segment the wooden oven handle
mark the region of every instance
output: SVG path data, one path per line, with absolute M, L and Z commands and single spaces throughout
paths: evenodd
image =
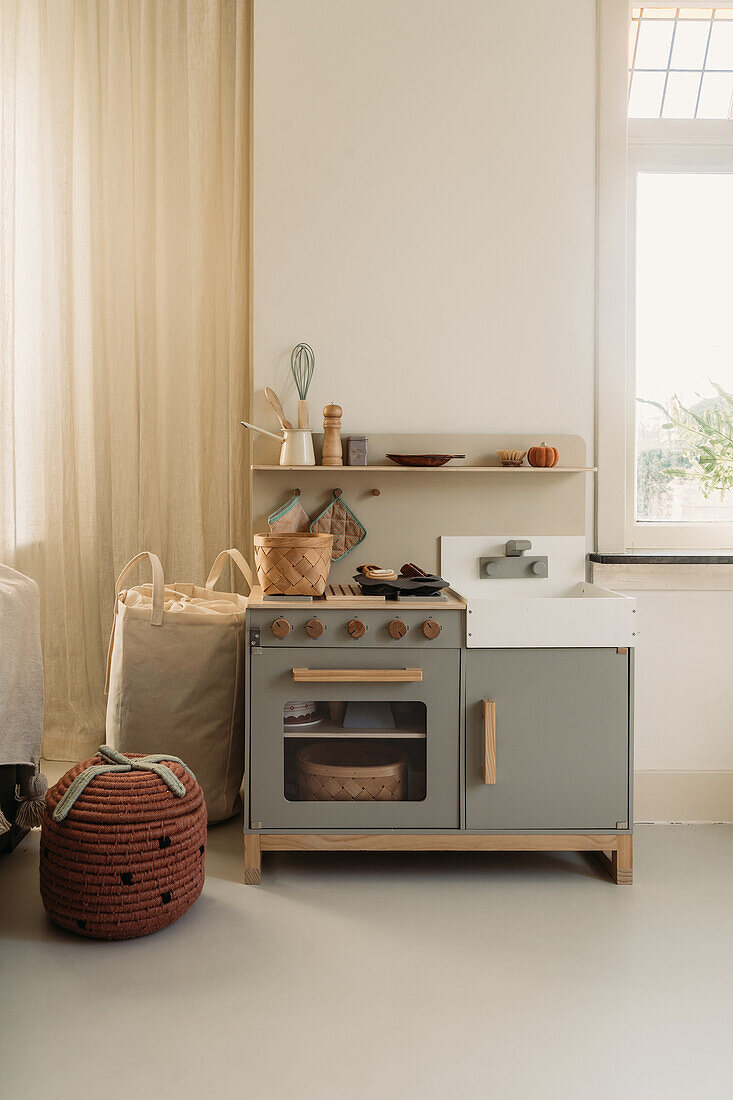
M 386 669 L 324 669 L 292 668 L 293 681 L 301 683 L 391 683 L 422 682 L 423 676 L 421 668 Z
M 484 731 L 482 776 L 484 784 L 496 784 L 496 705 L 494 700 L 484 698 L 482 702 Z

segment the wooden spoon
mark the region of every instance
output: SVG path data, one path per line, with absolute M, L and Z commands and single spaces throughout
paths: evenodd
M 281 403 L 274 391 L 270 387 L 265 387 L 264 391 L 267 399 L 270 405 L 274 411 L 284 431 L 292 429 L 293 425 L 284 415 Z

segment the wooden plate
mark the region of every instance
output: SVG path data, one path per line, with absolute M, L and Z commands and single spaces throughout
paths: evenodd
M 403 466 L 424 467 L 441 467 L 454 458 L 465 458 L 465 455 L 439 454 L 403 455 L 397 454 L 388 454 L 385 456 L 395 463 Z

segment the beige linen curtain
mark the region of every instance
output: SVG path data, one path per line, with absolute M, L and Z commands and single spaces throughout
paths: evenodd
M 0 0 L 0 560 L 38 580 L 42 593 L 46 702 L 45 754 L 74 761 L 93 750 L 104 738 L 104 669 L 116 571 L 140 548 L 158 552 L 169 579 L 201 581 L 219 549 L 232 545 L 248 551 L 247 440 L 238 423 L 250 400 L 249 337 L 250 1 L 236 0 Z

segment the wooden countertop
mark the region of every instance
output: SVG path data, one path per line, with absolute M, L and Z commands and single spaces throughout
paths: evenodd
M 249 609 L 266 609 L 270 610 L 289 609 L 317 610 L 319 612 L 335 611 L 347 609 L 360 610 L 383 610 L 394 613 L 410 609 L 424 611 L 460 611 L 465 610 L 466 605 L 464 600 L 450 589 L 446 590 L 446 600 L 411 598 L 398 601 L 356 596 L 352 599 L 333 601 L 322 598 L 315 598 L 311 601 L 291 599 L 285 596 L 278 598 L 264 598 L 261 587 L 255 586 L 250 593 L 248 604 Z

